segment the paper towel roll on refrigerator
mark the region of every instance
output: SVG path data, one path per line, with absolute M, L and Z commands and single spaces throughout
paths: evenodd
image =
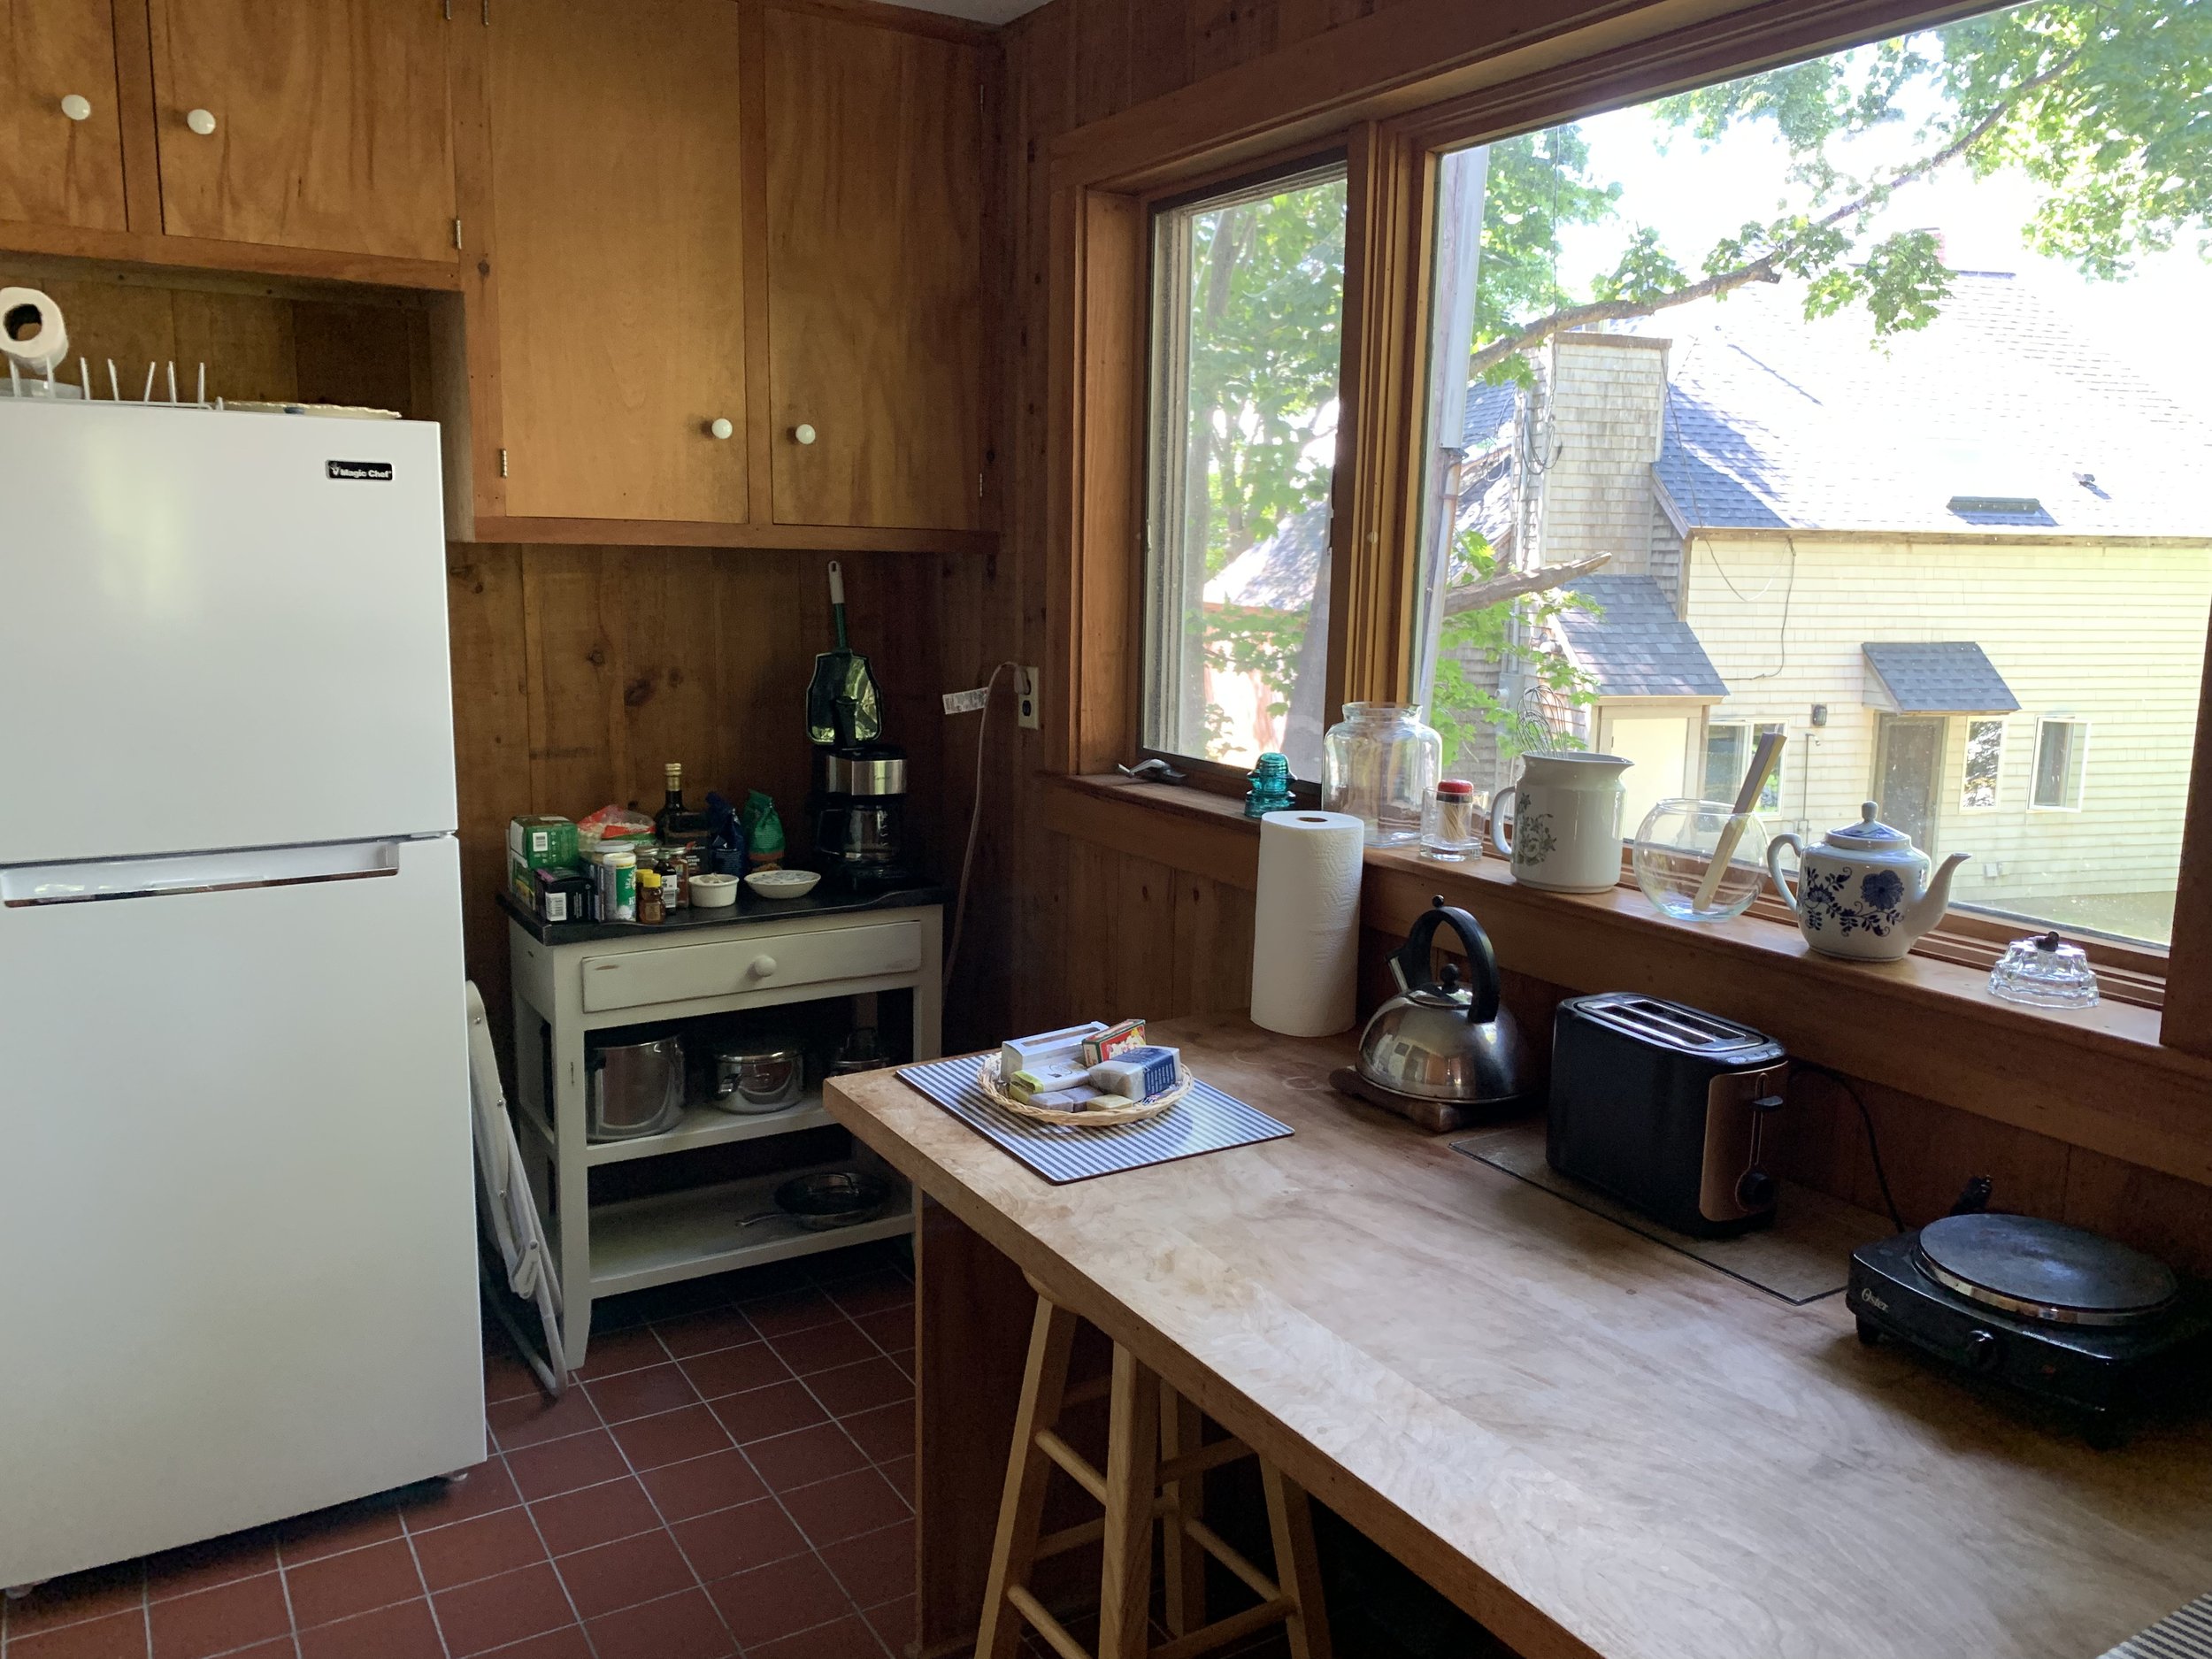
M 59 305 L 48 295 L 35 288 L 18 287 L 0 288 L 0 359 L 13 364 L 25 372 L 44 377 L 60 365 L 68 354 L 68 337 Z
M 1355 1024 L 1363 826 L 1358 818 L 1340 813 L 1287 810 L 1262 818 L 1254 935 L 1251 1018 L 1256 1025 L 1286 1035 L 1317 1036 L 1349 1030 Z

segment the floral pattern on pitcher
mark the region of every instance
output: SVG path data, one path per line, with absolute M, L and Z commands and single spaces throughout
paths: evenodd
M 1532 866 L 1542 864 L 1558 847 L 1549 813 L 1533 812 L 1530 795 L 1525 792 L 1517 792 L 1515 802 L 1514 863 Z

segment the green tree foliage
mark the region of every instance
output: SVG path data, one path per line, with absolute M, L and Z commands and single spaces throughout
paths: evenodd
M 1500 761 L 1508 762 L 1535 748 L 1584 748 L 1578 738 L 1553 728 L 1537 710 L 1498 695 L 1496 669 L 1511 664 L 1541 695 L 1541 702 L 1554 708 L 1585 706 L 1595 701 L 1595 689 L 1586 673 L 1545 643 L 1557 618 L 1571 609 L 1602 617 L 1602 609 L 1583 595 L 1555 588 L 1448 616 L 1443 621 L 1431 701 L 1432 721 L 1443 740 L 1445 768 L 1455 765 L 1471 738 L 1486 728 L 1494 739 Z M 1490 542 L 1471 527 L 1456 534 L 1452 554 L 1455 575 L 1476 581 L 1499 573 L 1502 565 Z M 1480 664 L 1482 672 L 1470 673 L 1470 664 Z

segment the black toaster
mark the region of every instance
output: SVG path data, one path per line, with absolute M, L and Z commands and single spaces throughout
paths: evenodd
M 1548 1110 L 1548 1160 L 1555 1171 L 1602 1190 L 1677 1232 L 1706 1239 L 1731 1235 L 1771 1223 L 1778 1182 L 1763 1165 L 1767 1116 L 1783 1104 L 1787 1061 L 1781 1046 L 1753 1029 L 1678 1003 L 1619 991 L 1569 998 L 1555 1011 Z

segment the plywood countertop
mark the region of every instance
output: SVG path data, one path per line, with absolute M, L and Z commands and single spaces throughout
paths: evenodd
M 887 1072 L 833 1081 L 826 1102 L 841 1122 L 1063 1302 L 1098 1325 L 1531 1659 L 2090 1659 L 2212 1586 L 2212 1423 L 2151 1425 L 2124 1450 L 2100 1454 L 2018 1407 L 1971 1392 L 1893 1348 L 1863 1349 L 1839 1296 L 1796 1308 L 1579 1210 L 1326 1087 L 1351 1039 L 1286 1040 L 1229 1017 L 1160 1025 L 1197 1074 L 1294 1125 L 1291 1139 L 1056 1188 Z

